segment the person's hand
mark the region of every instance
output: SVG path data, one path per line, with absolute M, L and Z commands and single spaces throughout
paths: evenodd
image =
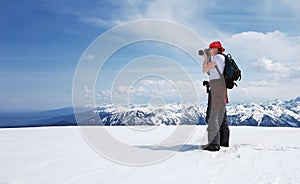
M 206 61 L 208 58 L 207 54 L 205 53 L 207 52 L 203 52 L 203 56 Z

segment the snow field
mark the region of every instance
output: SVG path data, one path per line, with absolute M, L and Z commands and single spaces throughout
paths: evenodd
M 195 126 L 196 130 L 189 142 L 178 150 L 178 145 L 174 139 L 174 146 L 152 149 L 149 136 L 143 140 L 142 136 L 136 137 L 128 137 L 126 127 L 101 127 L 107 128 L 121 139 L 141 145 L 140 149 L 149 149 L 156 152 L 163 151 L 169 151 L 173 156 L 161 162 L 146 166 L 130 166 L 113 162 L 104 158 L 94 151 L 85 141 L 77 127 L 53 127 L 9 129 L 0 129 L 0 183 L 119 183 L 163 183 L 193 183 L 269 183 L 273 184 L 300 183 L 300 142 L 300 129 L 294 128 L 273 128 L 251 127 L 231 127 L 231 147 L 222 149 L 218 152 L 209 152 L 197 149 L 198 145 L 202 142 L 201 138 L 206 126 Z M 171 133 L 173 126 L 159 126 L 153 135 L 153 139 L 164 132 Z

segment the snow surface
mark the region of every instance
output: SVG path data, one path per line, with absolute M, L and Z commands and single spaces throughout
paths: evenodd
M 159 183 L 165 184 L 202 183 L 268 183 L 275 184 L 300 183 L 300 129 L 294 128 L 231 127 L 231 148 L 223 148 L 218 152 L 210 152 L 196 149 L 201 142 L 201 138 L 206 126 L 195 126 L 196 130 L 188 143 L 178 150 L 174 147 L 168 147 L 157 149 L 152 149 L 153 152 L 167 151 L 174 154 L 170 158 L 158 163 L 146 166 L 130 166 L 113 162 L 104 158 L 94 151 L 87 143 L 77 127 L 54 127 L 7 129 L 0 129 L 0 183 L 98 183 L 106 184 Z M 144 136 L 128 136 L 128 127 L 96 127 L 107 129 L 112 134 L 122 141 L 137 145 L 143 145 L 139 149 L 151 148 L 150 142 L 156 142 L 174 130 L 175 126 L 158 126 L 155 131 L 150 131 Z M 183 128 L 186 126 L 180 126 L 176 128 Z M 174 139 L 174 145 L 178 144 Z

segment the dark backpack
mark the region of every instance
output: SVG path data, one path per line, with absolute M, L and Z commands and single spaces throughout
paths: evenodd
M 226 88 L 231 89 L 235 86 L 237 86 L 238 85 L 234 82 L 236 81 L 240 81 L 241 79 L 241 71 L 230 54 L 224 55 L 226 54 L 222 54 L 225 58 L 225 66 L 223 74 L 225 80 L 226 86 Z M 220 75 L 221 75 L 220 72 L 217 67 L 216 68 Z

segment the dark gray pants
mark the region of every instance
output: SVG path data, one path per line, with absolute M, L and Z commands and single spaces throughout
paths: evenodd
M 208 127 L 207 126 L 209 144 L 212 144 L 225 146 L 229 146 L 229 129 L 226 117 L 226 111 L 225 107 L 226 103 L 225 98 L 226 100 L 226 88 L 224 84 L 225 83 L 220 80 L 212 80 L 208 83 L 210 84 L 210 89 L 209 93 L 208 104 L 206 120 Z

